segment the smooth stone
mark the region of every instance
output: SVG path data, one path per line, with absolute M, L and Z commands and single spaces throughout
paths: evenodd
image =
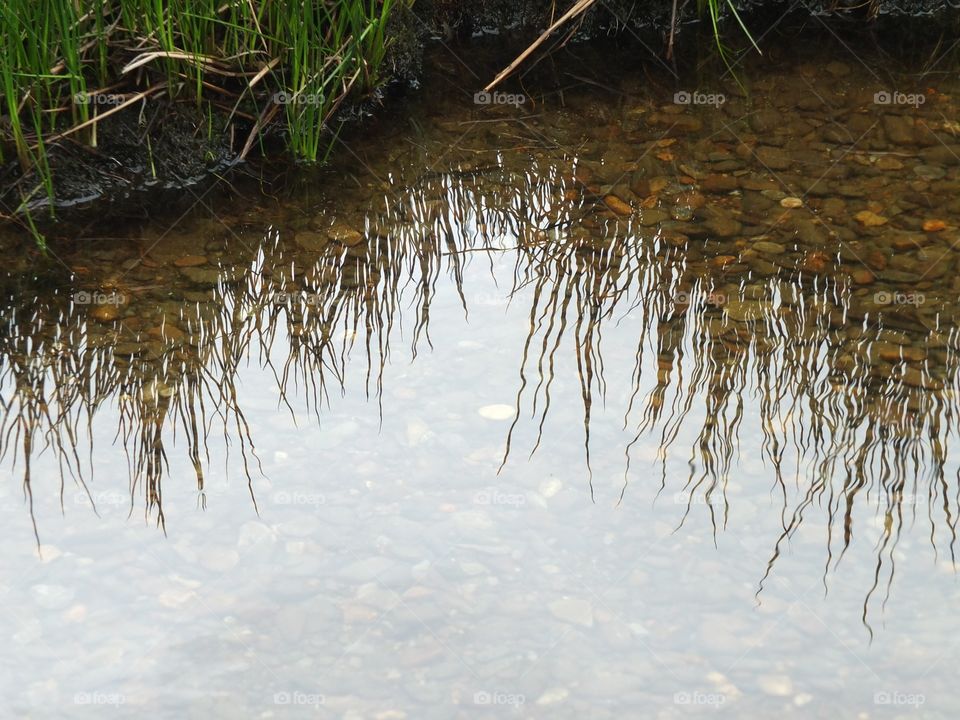
M 30 589 L 30 594 L 36 604 L 45 609 L 59 609 L 67 606 L 73 599 L 75 592 L 72 588 L 54 584 L 35 584 Z
M 883 116 L 882 125 L 885 133 L 889 141 L 897 145 L 912 145 L 915 141 L 915 137 L 913 124 L 904 116 L 889 114 Z
M 549 478 L 540 482 L 538 489 L 539 492 L 543 497 L 548 498 L 552 497 L 558 493 L 563 487 L 563 483 L 557 478 Z
M 668 219 L 671 215 L 666 211 L 659 208 L 644 208 L 642 207 L 637 210 L 637 221 L 640 226 L 647 227 L 657 225 Z
M 515 414 L 515 407 L 504 404 L 492 404 L 481 407 L 478 411 L 480 416 L 490 420 L 497 420 L 501 421 L 513 418 Z
M 633 208 L 616 195 L 610 194 L 604 197 L 603 201 L 606 207 L 618 215 L 625 216 L 630 216 L 633 212 Z
M 938 180 L 944 178 L 946 175 L 946 171 L 943 167 L 936 165 L 922 164 L 914 167 L 913 170 L 914 174 L 926 180 Z
M 792 159 L 782 149 L 768 146 L 764 146 L 756 149 L 755 154 L 760 163 L 772 170 L 784 170 L 789 169 L 792 165 Z
M 902 359 L 910 362 L 922 362 L 927 356 L 926 351 L 921 348 L 905 345 L 896 344 L 887 342 L 874 342 L 870 347 L 870 355 L 878 357 L 882 360 L 890 362 L 900 362 Z
M 719 193 L 730 192 L 739 188 L 739 180 L 731 175 L 713 174 L 709 174 L 701 181 L 701 189 L 710 192 Z
M 89 312 L 89 316 L 99 322 L 107 323 L 115 320 L 120 316 L 118 305 L 110 303 L 112 304 L 103 304 L 94 306 Z
M 166 323 L 161 326 L 154 326 L 147 331 L 148 335 L 156 339 L 163 340 L 168 340 L 177 343 L 182 343 L 187 339 L 187 335 L 182 329 L 171 323 Z
M 887 218 L 878 214 L 868 210 L 858 212 L 854 217 L 858 222 L 867 227 L 872 227 L 881 226 L 887 224 L 888 220 Z
M 536 705 L 550 705 L 562 702 L 569 697 L 569 691 L 565 688 L 559 687 L 561 688 L 553 688 L 546 691 L 536 700 Z
M 770 133 L 781 127 L 782 121 L 782 117 L 780 113 L 772 109 L 762 109 L 750 115 L 748 122 L 751 129 L 758 134 L 763 134 Z
M 337 221 L 327 230 L 327 234 L 330 239 L 343 245 L 350 247 L 358 244 L 363 241 L 363 234 L 341 221 Z
M 199 266 L 207 264 L 208 260 L 205 256 L 199 255 L 186 255 L 174 260 L 173 264 L 178 267 L 190 267 Z
M 564 597 L 549 603 L 548 607 L 552 615 L 556 618 L 562 621 L 587 627 L 592 627 L 594 621 L 592 605 L 588 601 L 578 598 Z
M 758 683 L 760 687 L 766 694 L 780 697 L 785 697 L 793 694 L 793 689 L 792 682 L 789 677 L 782 675 L 765 675 L 758 677 Z
M 935 379 L 925 375 L 921 370 L 915 367 L 909 366 L 903 371 L 901 378 L 902 382 L 909 386 L 925 389 L 942 389 L 943 383 Z
M 242 269 L 233 269 L 213 267 L 202 267 L 196 266 L 181 268 L 181 271 L 185 277 L 195 284 L 205 286 L 215 286 L 222 278 L 225 283 L 239 278 L 242 274 Z
M 706 228 L 718 237 L 730 237 L 736 235 L 741 232 L 743 224 L 724 214 L 717 213 L 704 224 Z
M 785 247 L 778 243 L 767 241 L 758 241 L 753 243 L 751 247 L 756 251 L 768 254 L 773 254 L 777 255 L 785 252 Z
M 850 69 L 848 65 L 838 61 L 832 61 L 825 66 L 828 73 L 835 77 L 844 77 L 850 73 Z
M 724 307 L 724 312 L 729 318 L 738 322 L 752 322 L 763 318 L 769 313 L 771 306 L 767 303 L 756 301 L 752 301 L 730 300 Z
M 295 244 L 305 250 L 312 252 L 321 252 L 329 245 L 329 241 L 325 235 L 319 232 L 306 230 L 295 233 L 294 238 Z

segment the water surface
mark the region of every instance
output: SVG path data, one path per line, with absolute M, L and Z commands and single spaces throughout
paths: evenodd
M 836 46 L 761 68 L 675 79 L 665 68 L 610 78 L 611 57 L 574 50 L 528 89 L 515 84 L 504 97 L 473 97 L 494 61 L 440 54 L 418 93 L 344 139 L 328 169 L 291 172 L 263 187 L 238 173 L 231 191 L 196 192 L 185 212 L 152 208 L 146 220 L 90 218 L 52 238 L 46 258 L 24 245 L 8 251 L 2 277 L 0 503 L 5 542 L 0 575 L 3 697 L 14 717 L 348 717 L 677 717 L 714 712 L 739 717 L 954 717 L 959 710 L 952 673 L 956 655 L 957 392 L 960 145 L 955 74 L 877 69 Z

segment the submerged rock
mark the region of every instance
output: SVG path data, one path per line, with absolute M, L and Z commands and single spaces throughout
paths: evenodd
M 568 623 L 580 625 L 586 627 L 592 627 L 594 621 L 593 608 L 590 602 L 585 599 L 565 597 L 549 603 L 548 607 L 552 615 L 556 618 Z

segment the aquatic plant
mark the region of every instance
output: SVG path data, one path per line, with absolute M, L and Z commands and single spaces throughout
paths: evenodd
M 520 66 L 549 38 L 560 28 L 572 28 L 567 36 L 568 40 L 576 31 L 577 24 L 583 19 L 584 15 L 598 4 L 596 0 L 576 0 L 565 13 L 561 15 L 547 28 L 519 55 L 486 86 L 485 90 L 490 91 Z M 759 47 L 738 12 L 734 0 L 697 0 L 697 11 L 702 18 L 705 14 L 711 25 L 711 31 L 721 58 L 730 66 L 727 57 L 727 47 L 722 43 L 721 20 L 727 12 L 732 16 L 755 50 L 760 51 Z M 672 59 L 674 38 L 679 23 L 678 0 L 673 0 L 669 24 L 669 38 L 667 42 L 666 55 L 668 59 Z
M 390 42 L 385 25 L 398 4 L 395 0 L 338 0 L 334 2 L 302 3 L 262 0 L 223 3 L 212 0 L 9 0 L 0 7 L 0 162 L 16 161 L 11 173 L 19 206 L 7 211 L 17 216 L 37 200 L 53 197 L 53 180 L 48 156 L 55 145 L 74 142 L 94 150 L 98 144 L 98 126 L 105 119 L 123 111 L 139 113 L 142 122 L 148 100 L 196 103 L 202 116 L 215 110 L 226 118 L 222 130 L 226 137 L 238 139 L 236 155 L 242 159 L 273 125 L 281 119 L 289 149 L 302 161 L 322 159 L 331 136 L 326 125 L 348 95 L 363 97 L 375 92 L 385 79 L 382 69 Z

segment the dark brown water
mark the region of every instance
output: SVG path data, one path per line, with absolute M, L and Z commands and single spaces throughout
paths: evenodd
M 288 173 L 262 189 L 238 174 L 233 192 L 195 190 L 180 213 L 154 206 L 145 221 L 87 218 L 53 233 L 46 258 L 23 243 L 7 251 L 2 277 L 0 510 L 6 539 L 0 576 L 3 696 L 14 717 L 306 717 L 672 717 L 719 712 L 732 717 L 954 717 L 959 705 L 953 686 L 956 587 L 958 326 L 960 303 L 960 82 L 936 63 L 894 72 L 835 45 L 767 65 L 703 71 L 699 82 L 673 78 L 665 68 L 611 75 L 611 65 L 633 71 L 628 58 L 573 49 L 530 86 L 508 85 L 499 96 L 474 96 L 495 64 L 479 54 L 440 55 L 419 93 L 343 139 L 329 169 Z

